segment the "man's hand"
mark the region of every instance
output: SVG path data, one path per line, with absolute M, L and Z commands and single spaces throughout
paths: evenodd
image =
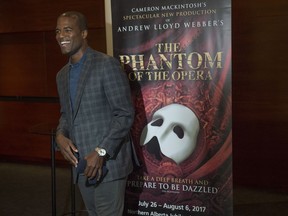
M 76 167 L 78 163 L 78 161 L 76 157 L 74 156 L 73 152 L 78 152 L 77 148 L 75 146 L 70 139 L 69 139 L 62 134 L 57 134 L 56 137 L 56 141 L 64 158 L 74 166 Z
M 102 174 L 102 168 L 104 161 L 104 157 L 99 156 L 99 154 L 95 151 L 94 151 L 90 153 L 85 157 L 85 160 L 87 160 L 87 164 L 84 172 L 85 176 L 86 176 L 90 179 L 92 179 L 96 177 L 98 181 L 101 178 Z M 97 173 L 97 177 L 96 175 Z

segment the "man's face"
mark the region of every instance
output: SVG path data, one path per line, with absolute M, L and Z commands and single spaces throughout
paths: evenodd
M 78 52 L 84 44 L 86 36 L 87 36 L 87 31 L 81 31 L 79 27 L 78 23 L 76 19 L 71 17 L 59 17 L 57 21 L 56 32 L 56 39 L 61 49 L 62 53 L 62 54 L 66 54 L 70 56 L 72 56 Z

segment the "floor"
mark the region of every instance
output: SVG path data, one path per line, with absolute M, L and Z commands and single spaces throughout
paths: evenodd
M 49 166 L 40 166 L 28 164 L 7 163 L 1 162 L 0 167 L 0 216 L 52 216 L 51 185 L 51 170 Z M 288 194 L 278 193 L 271 191 L 264 191 L 248 188 L 234 188 L 234 216 L 288 216 Z M 67 215 L 71 215 L 71 206 L 70 193 L 71 189 L 70 178 L 70 169 L 63 167 L 56 167 L 56 192 L 56 209 L 57 216 Z M 75 215 L 80 216 L 86 216 L 86 214 L 79 192 L 76 187 L 75 195 L 76 193 L 76 211 Z
M 51 170 L 50 166 L 40 166 L 28 164 L 4 163 L 0 163 L 0 216 L 52 216 Z M 56 174 L 55 183 L 56 187 L 55 207 L 57 216 L 67 215 L 71 215 L 71 183 L 70 174 L 71 172 L 69 168 L 61 167 L 63 168 L 56 168 L 55 174 Z M 80 197 L 79 192 L 76 187 L 75 191 L 76 197 L 75 203 L 75 208 L 77 211 L 77 216 L 88 215 L 83 211 L 84 206 Z

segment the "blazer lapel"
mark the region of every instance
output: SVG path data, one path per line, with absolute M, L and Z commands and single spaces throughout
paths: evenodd
M 73 119 L 75 118 L 78 112 L 81 101 L 81 100 L 85 87 L 88 75 L 90 74 L 90 69 L 89 69 L 91 65 L 91 61 L 89 59 L 89 55 L 87 55 L 87 58 L 86 58 L 82 67 L 80 76 L 77 88 L 77 92 L 75 102 L 74 108 Z
M 65 97 L 65 105 L 66 103 L 68 107 L 69 105 L 69 111 L 68 115 L 71 119 L 73 117 L 72 114 L 72 110 L 70 97 L 70 93 L 69 76 L 69 66 L 67 66 L 65 73 L 64 71 L 64 76 L 63 89 Z

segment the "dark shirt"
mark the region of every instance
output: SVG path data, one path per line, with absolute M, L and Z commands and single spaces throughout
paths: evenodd
M 77 87 L 81 72 L 82 67 L 85 59 L 86 57 L 86 51 L 82 57 L 79 62 L 73 64 L 70 62 L 69 78 L 70 92 L 70 98 L 71 104 L 72 110 L 75 104 L 75 100 L 77 92 Z

